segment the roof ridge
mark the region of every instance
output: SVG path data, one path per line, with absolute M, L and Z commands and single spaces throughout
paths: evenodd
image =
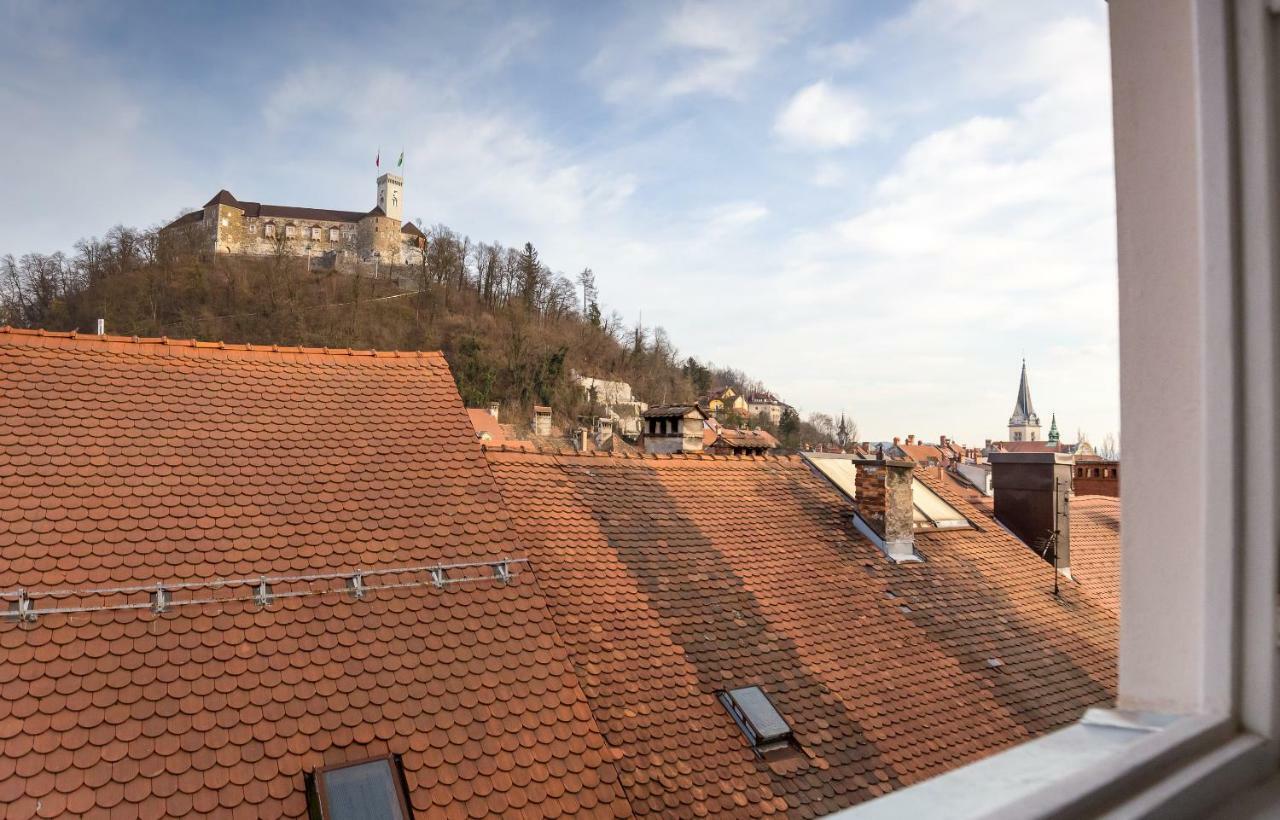
M 0 327 L 0 341 L 7 335 L 34 339 L 63 340 L 72 343 L 64 346 L 100 344 L 105 345 L 135 345 L 139 347 L 153 346 L 181 350 L 199 350 L 226 353 L 244 353 L 268 355 L 304 355 L 324 357 L 417 358 L 443 358 L 442 351 L 381 351 L 370 349 L 311 347 L 273 344 L 229 343 L 222 341 L 197 340 L 193 338 L 147 337 L 84 333 L 77 331 L 52 331 L 40 328 L 19 328 L 6 325 Z
M 703 453 L 658 453 L 594 451 L 574 452 L 531 450 L 507 444 L 497 444 L 482 442 L 482 448 L 488 453 L 511 453 L 543 456 L 549 459 L 572 458 L 592 458 L 622 462 L 629 461 L 660 461 L 682 463 L 705 461 L 742 463 L 754 461 L 795 463 L 801 461 L 800 456 L 793 454 L 750 454 L 738 455 Z

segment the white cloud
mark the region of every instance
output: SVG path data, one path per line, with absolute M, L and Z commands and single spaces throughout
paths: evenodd
M 768 55 L 789 40 L 808 21 L 809 9 L 801 3 L 776 0 L 746 5 L 730 0 L 685 0 L 669 10 L 655 12 L 651 5 L 636 6 L 637 12 L 604 39 L 604 43 L 586 69 L 586 76 L 599 86 L 602 96 L 611 103 L 623 104 L 701 94 L 733 98 L 742 96 L 744 85 Z
M 433 93 L 427 79 L 386 67 L 361 70 L 327 64 L 300 68 L 271 84 L 277 90 L 263 102 L 262 116 L 269 129 L 280 132 L 278 139 L 288 142 L 301 124 L 309 134 L 312 155 L 325 153 L 324 134 L 341 143 L 342 148 L 328 148 L 333 153 L 346 153 L 353 144 L 371 153 L 380 144 L 384 159 L 406 150 L 406 215 L 421 215 L 429 222 L 442 221 L 464 229 L 469 224 L 488 224 L 511 230 L 522 240 L 540 230 L 547 233 L 616 211 L 636 190 L 634 174 L 598 166 L 555 145 L 520 120 L 518 112 L 463 105 L 446 93 Z M 349 183 L 353 186 L 367 186 L 357 170 Z M 324 97 L 303 91 L 326 88 Z M 402 105 L 410 97 L 416 101 L 412 108 Z M 317 128 L 317 118 L 326 124 Z
M 829 188 L 837 188 L 845 184 L 848 177 L 848 171 L 844 164 L 831 161 L 825 161 L 818 164 L 814 169 L 810 177 L 810 183 L 818 187 Z
M 722 204 L 710 210 L 706 219 L 706 228 L 713 234 L 720 235 L 739 230 L 764 220 L 769 214 L 769 210 L 763 203 L 747 200 Z
M 870 114 L 854 93 L 824 81 L 818 81 L 797 91 L 779 113 L 774 124 L 775 132 L 791 145 L 812 149 L 828 149 L 848 147 L 856 143 L 865 135 L 871 124 Z
M 1028 354 L 1039 411 L 1046 417 L 1053 411 L 1072 434 L 1081 425 L 1098 437 L 1115 427 L 1117 412 L 1116 306 L 1114 212 L 1105 27 L 1100 20 L 1070 19 L 1026 25 L 1017 38 L 1005 38 L 1001 71 L 1023 78 L 1020 104 L 997 115 L 960 117 L 914 140 L 878 180 L 864 203 L 821 228 L 803 230 L 787 247 L 774 292 L 785 295 L 774 311 L 803 323 L 803 334 L 758 327 L 762 343 L 784 346 L 784 355 L 763 357 L 760 367 L 783 375 L 779 389 L 817 406 L 838 407 L 848 401 L 864 432 L 877 437 L 908 433 L 960 435 L 976 442 L 1004 434 L 999 423 L 1014 392 L 1018 356 Z M 855 374 L 853 382 L 822 387 L 831 359 L 843 355 Z M 829 355 L 813 361 L 797 355 L 803 344 L 824 348 Z M 824 307 L 843 305 L 852 317 L 828 315 Z M 943 35 L 932 26 L 914 35 L 932 40 Z M 975 37 L 969 48 L 978 50 L 994 41 Z M 960 50 L 949 58 L 963 64 L 969 55 Z M 949 93 L 945 86 L 928 90 L 936 97 Z M 939 402 L 939 395 L 963 400 Z M 842 343 L 852 333 L 857 344 Z
M 847 70 L 863 64 L 871 54 L 871 50 L 861 38 L 840 41 L 812 47 L 808 55 L 810 60 L 826 68 Z

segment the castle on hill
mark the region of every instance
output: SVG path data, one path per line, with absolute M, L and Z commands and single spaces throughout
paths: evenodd
M 377 205 L 369 211 L 347 211 L 265 204 L 238 200 L 227 190 L 221 190 L 199 210 L 183 216 L 162 228 L 161 235 L 184 235 L 194 237 L 202 248 L 214 253 L 265 256 L 281 254 L 312 258 L 330 266 L 375 262 L 391 265 L 415 264 L 421 261 L 426 245 L 426 235 L 412 222 L 402 222 L 404 181 L 402 176 L 385 173 L 377 178 Z

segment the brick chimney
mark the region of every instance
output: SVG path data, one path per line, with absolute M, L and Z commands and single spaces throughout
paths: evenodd
M 1070 574 L 1070 547 L 1069 506 L 1072 498 L 1073 456 L 1055 452 L 1011 453 L 996 452 L 989 455 L 988 459 L 991 464 L 995 514 L 999 521 L 1038 554 L 1043 555 L 1051 536 L 1056 533 L 1056 566 L 1059 571 Z
M 877 459 L 856 461 L 855 498 L 858 514 L 855 523 L 866 525 L 858 527 L 895 562 L 920 560 L 914 550 L 912 481 L 913 461 L 879 458 Z
M 915 441 L 915 435 L 910 433 L 907 437 L 906 442 L 909 445 L 913 445 Z

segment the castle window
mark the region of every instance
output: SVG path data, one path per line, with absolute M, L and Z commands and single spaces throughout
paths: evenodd
M 285 229 L 285 234 L 286 238 L 292 238 L 295 236 L 296 230 L 295 226 L 291 225 L 287 225 Z
M 339 240 L 339 230 L 336 228 L 329 228 L 329 241 L 335 242 Z
M 257 227 L 256 224 L 250 224 L 249 229 L 249 233 L 252 235 L 256 235 L 257 231 Z
M 311 239 L 315 240 L 319 240 L 321 237 L 321 229 L 317 226 L 313 226 L 311 229 Z
M 226 228 L 229 224 L 229 219 L 225 217 L 224 216 L 221 220 L 221 225 Z
M 274 237 L 276 234 L 276 227 L 273 223 L 269 223 L 264 226 L 264 235 L 267 237 Z

